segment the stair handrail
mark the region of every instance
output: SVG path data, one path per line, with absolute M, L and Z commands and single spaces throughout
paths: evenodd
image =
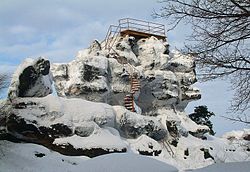
M 118 24 L 118 26 L 114 25 L 110 25 L 110 26 L 105 38 L 105 49 L 108 49 L 110 52 L 110 50 L 113 46 L 116 41 L 118 36 L 120 33 L 120 28 Z M 115 30 L 112 29 L 115 28 Z

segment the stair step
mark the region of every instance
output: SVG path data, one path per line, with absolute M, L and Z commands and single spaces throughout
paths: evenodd
M 133 106 L 133 103 L 127 103 L 129 104 L 125 104 L 125 106 Z
M 140 88 L 140 86 L 133 86 L 130 88 Z
M 132 95 L 131 94 L 127 94 L 127 95 L 124 96 L 126 97 L 132 97 Z
M 140 83 L 132 83 L 132 85 L 140 85 Z

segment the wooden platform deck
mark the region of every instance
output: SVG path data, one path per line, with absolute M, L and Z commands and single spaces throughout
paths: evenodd
M 153 36 L 157 38 L 158 39 L 160 39 L 165 40 L 166 38 L 166 36 L 159 35 L 145 32 L 138 31 L 126 29 L 126 30 L 121 31 L 120 34 L 121 36 L 125 36 L 127 35 L 135 37 L 136 39 L 147 38 Z
M 124 18 L 119 20 L 119 25 L 110 25 L 110 26 L 105 38 L 105 49 L 109 49 L 110 50 L 115 42 L 116 42 L 119 35 L 121 36 L 125 36 L 127 35 L 135 37 L 137 40 L 143 38 L 147 38 L 153 36 L 157 38 L 165 41 L 166 39 L 165 27 L 163 24 L 146 21 L 136 19 L 128 18 Z

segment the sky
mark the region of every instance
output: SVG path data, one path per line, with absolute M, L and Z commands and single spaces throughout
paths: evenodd
M 167 24 L 164 19 L 153 19 L 152 15 L 154 10 L 158 10 L 163 4 L 157 3 L 157 0 L 52 0 L 0 0 L 0 72 L 7 72 L 12 73 L 18 65 L 27 57 L 34 58 L 41 56 L 45 56 L 52 62 L 68 62 L 74 59 L 78 51 L 89 46 L 94 39 L 103 40 L 110 24 L 117 24 L 118 19 L 128 17 Z M 226 116 L 227 109 L 230 105 L 230 99 L 232 98 L 233 92 L 229 90 L 229 84 L 225 81 L 215 81 L 217 82 L 197 83 L 196 86 L 201 89 L 202 95 L 202 99 L 198 101 L 189 104 L 187 108 L 187 112 L 191 113 L 196 105 L 207 105 L 209 110 L 217 114 L 212 120 L 214 124 L 215 131 L 220 135 L 225 132 L 235 129 L 248 128 L 242 124 L 229 122 L 220 116 Z M 176 48 L 180 49 L 184 45 L 186 37 L 191 31 L 190 27 L 183 24 L 175 29 L 167 33 L 168 41 L 172 49 Z M 164 25 L 168 29 L 168 25 Z

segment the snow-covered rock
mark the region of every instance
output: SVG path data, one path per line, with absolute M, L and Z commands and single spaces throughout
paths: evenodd
M 77 97 L 92 101 L 102 102 L 114 105 L 123 105 L 123 99 L 126 94 L 130 92 L 130 82 L 129 75 L 135 73 L 140 78 L 141 86 L 141 90 L 137 97 L 136 103 L 141 108 L 142 112 L 150 115 L 154 114 L 156 109 L 160 107 L 170 107 L 174 106 L 181 111 L 187 106 L 188 102 L 199 99 L 201 96 L 199 90 L 190 86 L 196 82 L 194 59 L 188 55 L 183 55 L 176 51 L 168 54 L 168 43 L 153 37 L 136 40 L 134 37 L 124 36 L 126 37 L 118 37 L 114 43 L 112 49 L 108 52 L 98 41 L 94 41 L 91 46 L 87 49 L 79 51 L 75 60 L 67 64 L 52 64 L 52 72 L 54 77 L 55 85 L 58 95 L 70 97 Z
M 142 135 L 143 134 L 145 134 L 154 139 L 158 141 L 167 138 L 167 131 L 161 123 L 160 120 L 154 117 L 145 116 L 134 113 L 127 110 L 123 107 L 124 108 L 118 107 L 114 107 L 114 108 L 116 112 L 116 125 L 118 128 L 122 133 L 124 137 L 129 138 L 136 138 Z
M 128 36 L 118 37 L 110 49 L 104 49 L 104 42 L 100 43 L 96 40 L 86 49 L 79 51 L 74 61 L 62 64 L 52 64 L 51 71 L 58 97 L 50 95 L 52 81 L 49 62 L 42 58 L 35 60 L 26 60 L 15 73 L 9 91 L 9 101 L 0 102 L 0 122 L 4 120 L 3 131 L 4 138 L 8 140 L 23 141 L 41 144 L 65 155 L 84 155 L 90 157 L 111 153 L 126 152 L 151 156 L 156 159 L 175 166 L 180 170 L 200 168 L 214 163 L 222 162 L 249 161 L 250 154 L 249 141 L 249 130 L 229 134 L 223 138 L 218 138 L 208 135 L 209 127 L 195 124 L 187 115 L 184 110 L 188 103 L 201 98 L 200 90 L 192 86 L 196 81 L 194 59 L 189 55 L 183 55 L 177 51 L 169 52 L 168 43 L 164 40 L 159 40 L 153 37 L 138 39 Z M 130 112 L 124 107 L 124 97 L 133 93 L 133 101 L 136 112 Z M 140 86 L 137 91 L 132 93 L 132 81 L 135 77 Z
M 31 59 L 27 59 L 20 65 L 19 65 L 12 78 L 8 93 L 8 97 L 10 100 L 14 99 L 18 97 L 43 97 L 47 95 L 52 93 L 52 76 L 50 72 L 50 63 L 51 62 L 41 57 L 36 60 Z
M 7 113 L 7 120 L 6 124 L 8 133 L 17 138 L 26 141 L 41 144 L 67 155 L 86 155 L 91 157 L 111 152 L 122 152 L 126 151 L 126 144 L 121 141 L 121 139 L 108 130 L 102 127 L 115 127 L 115 112 L 112 106 L 102 103 L 97 103 L 79 99 L 69 99 L 57 97 L 52 95 L 41 98 L 20 98 L 15 100 L 15 104 L 9 104 L 2 110 Z M 108 139 L 109 142 L 104 143 L 102 139 Z

